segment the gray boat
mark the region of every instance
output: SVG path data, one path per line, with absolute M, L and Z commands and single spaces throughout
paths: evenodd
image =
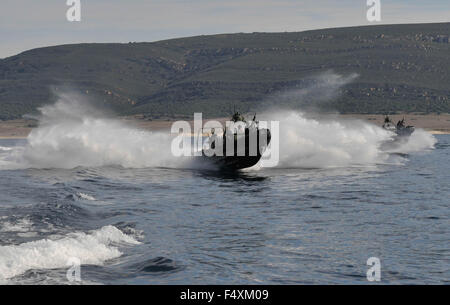
M 383 125 L 383 128 L 387 130 L 395 133 L 397 138 L 405 138 L 411 136 L 411 135 L 415 130 L 414 126 L 408 125 L 407 127 L 405 124 L 405 119 L 399 120 L 397 124 L 394 124 L 387 114 Z

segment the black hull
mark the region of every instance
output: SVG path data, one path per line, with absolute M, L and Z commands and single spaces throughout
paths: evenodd
M 251 167 L 256 165 L 260 160 L 265 150 L 270 143 L 271 138 L 271 134 L 269 129 L 257 129 L 257 151 L 256 155 L 251 155 L 249 152 L 249 134 L 252 132 L 246 131 L 245 148 L 245 152 L 242 150 L 239 154 L 237 148 L 237 140 L 235 137 L 234 153 L 231 155 L 227 155 L 226 145 L 223 145 L 223 153 L 221 156 L 206 154 L 204 150 L 202 153 L 202 156 L 205 160 L 205 162 L 208 162 L 219 169 L 222 170 L 234 171 Z M 262 133 L 261 137 L 264 141 L 260 141 L 260 134 Z M 222 139 L 225 144 L 225 137 Z
M 216 156 L 210 157 L 204 156 L 204 158 L 207 158 L 209 162 L 211 162 L 221 170 L 227 170 L 234 171 L 251 167 L 257 164 L 261 158 L 261 156 L 229 156 L 225 157 L 225 156 L 219 157 L 221 156 Z

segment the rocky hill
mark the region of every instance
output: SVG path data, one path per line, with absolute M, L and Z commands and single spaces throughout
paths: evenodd
M 229 34 L 183 38 L 149 43 L 65 45 L 35 49 L 0 60 L 0 119 L 12 119 L 35 111 L 38 106 L 55 100 L 59 92 L 71 89 L 96 102 L 110 107 L 119 114 L 144 114 L 151 118 L 192 116 L 193 111 L 201 111 L 207 116 L 225 116 L 234 105 L 242 111 L 252 111 L 263 106 L 314 107 L 319 110 L 353 113 L 418 112 L 450 112 L 450 23 L 373 26 L 330 29 L 289 33 L 275 33 Z M 357 73 L 358 77 L 337 87 L 337 93 L 322 100 L 317 94 L 305 94 L 307 88 L 323 89 L 317 85 L 321 76 L 327 74 L 347 76 Z M 316 96 L 321 102 L 315 104 Z

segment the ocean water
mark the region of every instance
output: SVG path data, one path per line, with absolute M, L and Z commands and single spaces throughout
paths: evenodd
M 376 257 L 381 260 L 381 284 L 448 284 L 450 280 L 450 135 L 432 136 L 418 129 L 408 142 L 389 150 L 380 148 L 390 137 L 380 128 L 361 122 L 343 122 L 338 119 L 323 122 L 310 119 L 301 114 L 284 115 L 281 123 L 280 162 L 276 168 L 256 168 L 232 174 L 194 166 L 188 161 L 177 161 L 167 156 L 165 135 L 138 131 L 112 119 L 94 118 L 81 114 L 74 119 L 52 120 L 54 110 L 61 117 L 56 108 L 44 110 L 40 126 L 26 140 L 0 139 L 0 283 L 7 284 L 325 284 L 367 284 L 367 258 Z M 67 273 L 74 260 L 80 260 L 80 282 L 68 282 Z

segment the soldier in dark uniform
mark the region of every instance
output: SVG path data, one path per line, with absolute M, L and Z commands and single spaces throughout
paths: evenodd
M 211 143 L 210 146 L 211 149 L 215 149 L 215 144 L 217 137 L 216 133 L 215 135 L 215 130 L 213 127 L 211 130 L 210 142 Z

